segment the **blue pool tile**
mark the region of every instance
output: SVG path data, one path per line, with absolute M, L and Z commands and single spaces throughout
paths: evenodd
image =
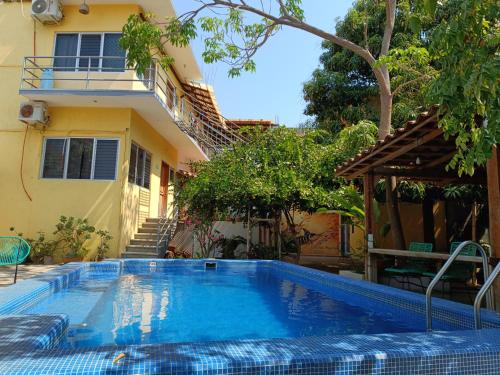
M 484 310 L 483 317 L 484 325 L 491 328 L 478 331 L 470 330 L 473 325 L 471 307 L 439 299 L 433 301 L 435 319 L 454 327 L 454 331 L 426 333 L 411 333 L 309 337 L 293 339 L 245 340 L 197 343 L 99 347 L 70 350 L 55 348 L 68 329 L 68 317 L 59 315 L 13 315 L 37 304 L 51 294 L 71 287 L 84 278 L 100 280 L 104 277 L 116 277 L 121 274 L 168 272 L 170 268 L 186 267 L 204 270 L 205 260 L 122 260 L 97 263 L 81 263 L 65 265 L 45 274 L 4 289 L 0 295 L 0 374 L 193 374 L 197 375 L 220 374 L 310 374 L 500 374 L 500 315 Z M 276 261 L 216 261 L 218 270 L 244 269 L 257 271 L 265 269 L 325 293 L 345 293 L 375 309 L 396 308 L 407 319 L 422 319 L 425 307 L 423 296 L 367 282 L 347 279 L 339 276 Z M 115 364 L 112 360 L 123 352 L 125 357 Z

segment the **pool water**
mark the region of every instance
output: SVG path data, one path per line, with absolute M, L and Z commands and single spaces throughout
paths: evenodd
M 179 267 L 160 272 L 114 275 L 98 274 L 85 276 L 76 286 L 54 294 L 22 313 L 35 314 L 66 313 L 69 317 L 70 325 L 67 339 L 61 346 L 76 348 L 112 345 L 194 342 L 237 339 L 294 338 L 305 336 L 321 336 L 345 334 L 367 334 L 424 331 L 423 321 L 408 320 L 389 307 L 381 304 L 372 310 L 357 299 L 335 293 L 328 295 L 283 277 L 269 269 L 253 270 L 204 270 Z

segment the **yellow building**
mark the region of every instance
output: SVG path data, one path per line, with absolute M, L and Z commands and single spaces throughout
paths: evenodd
M 226 132 L 211 88 L 198 83 L 202 75 L 190 49 L 167 47 L 167 52 L 175 58 L 174 66 L 168 72 L 155 64 L 142 76 L 126 66 L 125 53 L 118 45 L 121 29 L 131 14 L 150 12 L 162 17 L 174 15 L 170 1 L 146 0 L 131 0 L 126 5 L 114 0 L 87 0 L 91 12 L 85 15 L 79 11 L 81 0 L 40 0 L 32 2 L 0 2 L 0 154 L 0 235 L 9 235 L 11 226 L 29 238 L 41 231 L 51 234 L 61 215 L 85 218 L 99 229 L 109 230 L 113 238 L 108 256 L 119 257 L 147 218 L 157 218 L 168 214 L 172 200 L 172 183 L 177 172 L 192 160 L 206 160 L 215 149 L 230 140 L 231 134 Z M 134 241 L 136 246 L 153 241 L 154 236 L 145 234 Z

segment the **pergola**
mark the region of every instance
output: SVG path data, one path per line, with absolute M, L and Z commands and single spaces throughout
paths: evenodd
M 433 107 L 427 112 L 421 113 L 416 120 L 407 122 L 404 127 L 398 129 L 392 134 L 343 164 L 336 169 L 336 175 L 349 179 L 364 178 L 364 196 L 366 216 L 366 232 L 370 243 L 373 238 L 373 202 L 375 179 L 380 177 L 393 176 L 407 180 L 426 181 L 439 185 L 454 183 L 480 184 L 488 186 L 489 217 L 489 228 L 490 244 L 492 248 L 492 257 L 500 258 L 500 153 L 497 147 L 493 147 L 493 155 L 487 164 L 486 168 L 479 168 L 473 176 L 458 176 L 456 172 L 451 170 L 447 171 L 446 166 L 456 153 L 455 138 L 444 138 L 442 129 L 438 127 L 439 120 L 438 107 Z M 500 306 L 500 280 L 495 284 L 496 298 Z M 369 275 L 371 280 L 375 281 L 373 275 Z

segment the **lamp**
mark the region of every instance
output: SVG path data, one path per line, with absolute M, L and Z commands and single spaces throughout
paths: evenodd
M 421 160 L 419 156 L 418 155 L 415 162 L 417 166 L 421 165 Z
M 84 0 L 82 4 L 80 5 L 79 12 L 80 13 L 84 15 L 88 15 L 89 13 L 89 7 L 86 3 L 86 0 Z

